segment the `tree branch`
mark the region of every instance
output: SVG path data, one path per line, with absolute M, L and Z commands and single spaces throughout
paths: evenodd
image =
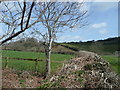
M 23 11 L 22 15 L 21 24 L 21 30 L 23 30 L 23 22 L 26 9 L 26 2 L 24 2 L 24 5 L 22 13 Z
M 8 41 L 17 36 L 23 32 L 27 29 L 28 29 L 28 26 L 31 15 L 33 7 L 34 7 L 35 2 L 33 2 L 30 9 L 27 21 L 25 29 L 22 28 L 22 26 L 21 26 L 21 30 L 16 33 L 12 35 L 6 39 L 0 42 L 0 46 L 1 45 Z M 24 5 L 24 7 L 23 14 L 21 22 L 23 22 L 20 24 L 23 24 L 24 15 L 26 6 L 24 2 L 25 7 Z

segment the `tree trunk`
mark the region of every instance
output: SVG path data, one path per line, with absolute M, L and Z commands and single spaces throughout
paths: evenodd
M 52 33 L 54 32 L 51 32 L 51 30 L 49 26 L 48 29 L 49 36 L 48 43 L 47 41 L 45 47 L 46 51 L 45 49 L 46 55 L 46 78 L 49 77 L 50 73 L 51 73 L 51 69 L 50 62 L 51 52 L 53 39 Z
M 46 64 L 46 76 L 47 78 L 50 74 L 51 70 L 50 67 L 51 69 L 50 64 L 50 57 L 51 53 L 50 49 L 47 53 Z
M 48 77 L 50 75 L 51 71 L 50 61 L 51 53 L 51 45 L 50 45 L 45 48 L 46 50 L 45 49 L 46 59 L 46 77 Z

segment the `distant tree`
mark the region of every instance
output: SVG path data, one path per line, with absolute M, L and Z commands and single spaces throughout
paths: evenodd
M 82 41 L 79 41 L 79 43 L 82 43 Z

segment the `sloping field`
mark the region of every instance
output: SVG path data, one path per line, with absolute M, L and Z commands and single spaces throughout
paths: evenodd
M 19 58 L 34 59 L 41 59 L 44 61 L 39 61 L 37 67 L 37 71 L 40 72 L 44 72 L 45 70 L 45 57 L 44 53 L 30 52 L 19 51 L 15 51 L 3 50 L 2 52 L 2 56 L 4 57 Z M 8 67 L 18 70 L 23 70 L 34 71 L 35 61 L 19 60 L 12 60 L 12 59 L 10 60 L 9 58 L 8 63 Z M 60 69 L 60 67 L 64 61 L 68 60 L 73 57 L 73 55 L 69 55 L 57 54 L 52 54 L 51 57 L 51 66 L 52 72 L 55 72 L 59 67 Z M 6 63 L 6 61 L 7 60 L 3 59 L 3 64 L 2 66 L 4 67 Z

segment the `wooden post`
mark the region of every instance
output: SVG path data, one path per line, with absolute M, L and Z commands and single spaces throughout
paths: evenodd
M 37 69 L 38 59 L 35 59 L 35 72 L 37 72 Z
M 9 58 L 7 56 L 5 64 L 5 68 L 8 68 L 8 60 Z

